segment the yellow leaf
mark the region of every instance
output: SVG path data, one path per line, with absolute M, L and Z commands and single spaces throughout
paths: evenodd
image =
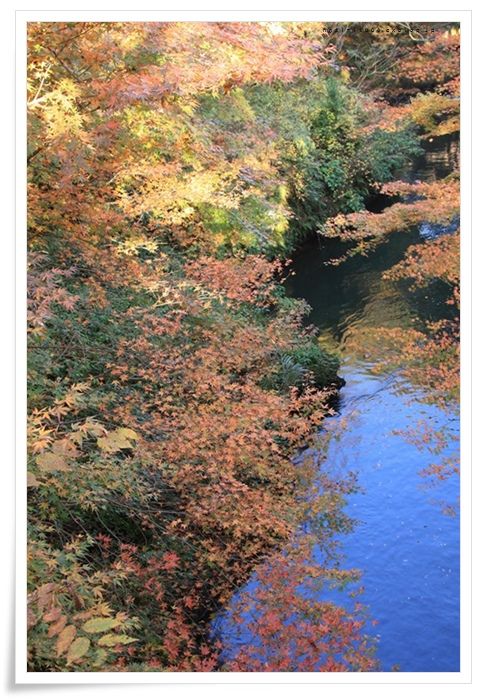
M 139 438 L 138 434 L 133 430 L 129 428 L 120 428 L 116 431 L 120 434 L 127 437 L 128 438 L 137 441 Z
M 87 419 L 84 424 L 80 426 L 80 430 L 89 433 L 93 436 L 98 437 L 105 435 L 107 431 L 101 424 L 96 421 L 91 419 Z
M 67 656 L 67 660 L 68 664 L 81 658 L 85 655 L 88 650 L 90 646 L 90 640 L 86 637 L 79 637 L 73 641 L 69 648 Z
M 111 618 L 107 618 L 99 617 L 97 618 L 93 618 L 87 621 L 83 626 L 83 630 L 88 633 L 95 633 L 104 632 L 118 626 L 122 623 L 118 620 Z
M 105 452 L 113 453 L 122 449 L 133 448 L 133 444 L 129 441 L 138 439 L 138 435 L 133 430 L 126 428 L 119 428 L 114 431 L 108 433 L 106 437 L 102 437 L 98 438 L 97 443 L 101 450 Z
M 115 646 L 119 644 L 127 644 L 138 641 L 137 639 L 124 635 L 107 634 L 102 637 L 98 640 L 98 644 L 102 646 L 106 646 L 111 647 Z

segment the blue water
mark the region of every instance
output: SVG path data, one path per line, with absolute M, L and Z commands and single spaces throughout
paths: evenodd
M 379 663 L 382 671 L 427 672 L 459 672 L 459 489 L 458 475 L 442 480 L 423 477 L 422 471 L 443 459 L 459 455 L 459 418 L 457 408 L 443 409 L 425 401 L 426 397 L 391 374 L 374 375 L 364 358 L 355 356 L 350 340 L 356 331 L 381 327 L 422 327 L 426 322 L 448 317 L 452 309 L 446 306 L 446 290 L 441 283 L 413 293 L 404 285 L 383 279 L 383 272 L 402 259 L 408 246 L 425 240 L 425 228 L 399 232 L 367 257 L 355 257 L 334 268 L 324 264 L 335 252 L 313 240 L 295 256 L 287 294 L 307 299 L 312 309 L 309 320 L 320 329 L 319 342 L 326 348 L 339 350 L 343 359 L 340 374 L 347 382 L 341 390 L 337 417 L 327 418 L 323 430 L 334 435 L 321 468 L 331 473 L 355 471 L 361 490 L 348 497 L 345 512 L 359 522 L 351 533 L 340 536 L 343 568 L 361 569 L 362 600 L 376 623 L 365 630 L 376 639 Z M 224 610 L 215 624 L 223 644 L 223 656 L 228 658 L 250 641 L 245 622 L 238 629 Z M 418 166 L 419 176 L 428 180 L 447 173 L 453 144 L 439 141 Z M 420 420 L 446 436 L 446 442 L 436 451 L 435 441 L 418 448 L 402 432 L 416 427 Z M 354 602 L 344 590 L 328 589 L 316 595 L 351 609 Z M 382 347 L 380 339 L 373 355 L 381 360 Z M 252 591 L 258 583 L 252 578 L 243 591 Z M 230 605 L 231 610 L 240 596 L 239 592 Z M 322 564 L 321 553 L 317 549 L 316 558 Z
M 367 631 L 377 637 L 377 655 L 385 672 L 395 665 L 402 671 L 459 671 L 459 554 L 458 481 L 456 477 L 432 484 L 418 473 L 430 463 L 459 452 L 457 418 L 433 406 L 428 406 L 409 395 L 398 395 L 392 382 L 371 375 L 367 369 L 356 366 L 342 368 L 347 384 L 343 389 L 341 414 L 350 417 L 338 440 L 331 441 L 324 469 L 346 468 L 356 471 L 363 491 L 349 497 L 346 512 L 359 521 L 353 533 L 342 537 L 345 567 L 360 568 L 363 573 L 361 582 L 364 587 L 362 602 L 367 604 L 378 624 Z M 449 430 L 451 438 L 441 453 L 434 456 L 409 443 L 404 437 L 392 432 L 410 427 L 420 419 L 427 420 L 432 427 Z M 327 591 L 326 598 L 348 606 L 345 595 L 337 591 Z
M 345 512 L 358 522 L 352 533 L 340 536 L 341 567 L 362 570 L 361 585 L 365 588 L 360 598 L 377 624 L 367 624 L 365 632 L 375 638 L 380 670 L 412 672 L 459 672 L 459 574 L 459 544 L 458 480 L 456 476 L 443 481 L 432 482 L 419 474 L 422 469 L 444 457 L 456 456 L 459 448 L 457 416 L 421 401 L 413 392 L 399 395 L 393 378 L 373 376 L 366 366 L 355 363 L 341 368 L 347 383 L 341 393 L 340 412 L 337 418 L 328 419 L 327 430 L 333 434 L 337 425 L 337 438 L 331 440 L 323 469 L 335 473 L 357 472 L 360 491 L 348 497 Z M 450 437 L 441 451 L 433 456 L 427 448 L 421 450 L 402 435 L 392 433 L 407 429 L 423 419 L 435 430 L 444 429 Z M 251 641 L 245 624 L 237 628 L 228 614 L 218 621 L 219 635 L 224 644 L 224 656 L 231 657 L 242 646 Z M 321 592 L 320 597 L 350 609 L 357 599 L 348 597 L 349 591 L 330 588 Z M 244 590 L 248 593 L 256 588 L 256 581 L 252 578 Z M 317 550 L 316 555 L 320 562 L 321 553 Z

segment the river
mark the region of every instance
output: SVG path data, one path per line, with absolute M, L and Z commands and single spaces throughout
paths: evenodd
M 353 532 L 340 537 L 344 567 L 362 570 L 363 600 L 377 624 L 366 629 L 376 640 L 380 671 L 459 671 L 459 589 L 460 585 L 459 550 L 458 476 L 433 483 L 420 473 L 434 461 L 428 445 L 421 450 L 401 433 L 423 420 L 436 430 L 449 436 L 436 458 L 455 456 L 459 450 L 459 413 L 427 404 L 419 390 L 404 384 L 400 393 L 396 375 L 372 373 L 368 360 L 357 356 L 349 345 L 356 328 L 415 326 L 447 316 L 446 291 L 442 283 L 414 293 L 408 291 L 408 285 L 383 279 L 382 273 L 403 258 L 407 247 L 437 233 L 427 226 L 394 234 L 367 257 L 354 256 L 336 267 L 324 264 L 335 255 L 333 242 L 317 239 L 311 240 L 297 252 L 291 265 L 295 274 L 287 280 L 287 294 L 306 299 L 312 309 L 309 320 L 319 329 L 319 342 L 326 348 L 341 352 L 341 375 L 346 381 L 340 392 L 337 417 L 327 418 L 327 428 L 347 422 L 330 444 L 322 469 L 355 471 L 361 490 L 348 498 L 345 511 L 358 521 Z M 458 153 L 455 140 L 444 138 L 426 143 L 426 153 L 414 163 L 411 178 L 430 180 L 447 175 Z M 245 632 L 236 629 L 228 613 L 220 615 L 216 625 L 227 658 L 245 641 Z M 319 594 L 346 607 L 351 604 L 346 591 L 328 590 Z M 381 356 L 381 344 L 376 351 Z

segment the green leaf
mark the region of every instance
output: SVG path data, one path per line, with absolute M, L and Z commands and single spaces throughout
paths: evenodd
M 95 654 L 95 658 L 93 662 L 93 666 L 96 667 L 100 666 L 104 664 L 106 660 L 108 655 L 106 651 L 103 649 L 98 649 Z
M 67 656 L 67 660 L 68 664 L 81 658 L 85 655 L 88 650 L 90 646 L 90 640 L 85 637 L 77 637 L 73 642 L 69 648 Z

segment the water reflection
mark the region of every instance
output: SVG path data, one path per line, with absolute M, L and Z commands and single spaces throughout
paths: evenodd
M 456 457 L 458 449 L 457 421 L 436 406 L 427 406 L 413 394 L 399 396 L 394 382 L 372 376 L 368 369 L 355 364 L 343 368 L 347 383 L 342 391 L 341 414 L 349 418 L 348 428 L 339 441 L 331 442 L 325 469 L 337 462 L 357 471 L 363 492 L 349 498 L 346 512 L 360 522 L 352 537 L 343 538 L 344 564 L 358 566 L 363 572 L 364 598 L 378 624 L 374 631 L 378 636 L 378 656 L 385 671 L 398 664 L 402 671 L 459 671 L 459 524 L 457 515 L 447 518 L 437 502 L 433 502 L 432 492 L 420 487 L 425 483 L 419 472 L 430 464 L 433 455 L 422 452 L 402 434 L 423 419 L 434 431 L 449 429 L 448 438 L 436 457 L 440 460 Z M 435 486 L 435 500 L 452 505 L 458 498 L 458 483 L 450 479 Z M 326 591 L 331 600 L 347 602 L 333 591 Z
M 429 322 L 452 317 L 455 312 L 446 302 L 448 289 L 441 281 L 412 294 L 407 284 L 385 280 L 382 273 L 400 261 L 408 247 L 437 233 L 422 227 L 395 233 L 367 257 L 354 256 L 335 268 L 324 264 L 343 252 L 342 243 L 311 241 L 298 252 L 293 262 L 293 274 L 287 281 L 287 294 L 306 299 L 313 309 L 309 320 L 320 329 L 319 342 L 326 348 L 339 349 L 344 360 L 340 372 L 347 382 L 340 395 L 338 417 L 328 419 L 324 429 L 332 438 L 322 466 L 325 473 L 357 472 L 360 490 L 349 497 L 344 513 L 359 523 L 352 535 L 338 535 L 343 557 L 341 567 L 362 570 L 363 599 L 378 625 L 365 628 L 377 641 L 377 654 L 382 671 L 459 671 L 459 526 L 457 509 L 458 491 L 455 466 L 451 478 L 437 478 L 432 464 L 455 465 L 459 449 L 459 424 L 457 412 L 424 403 L 421 390 L 409 385 L 398 388 L 402 381 L 398 374 L 374 375 L 367 358 L 357 356 L 352 342 L 358 330 L 381 328 L 423 328 Z M 249 617 L 263 614 L 257 600 L 273 599 L 273 574 L 267 580 L 254 577 L 217 621 L 225 658 L 230 659 L 251 643 Z M 429 144 L 429 153 L 416 161 L 413 179 L 434 179 L 444 177 L 457 165 L 459 150 L 456 141 L 448 136 Z M 343 591 L 325 584 L 314 593 L 316 601 L 329 601 L 352 611 L 358 601 L 350 584 Z M 314 552 L 315 565 L 327 569 L 332 563 L 318 547 Z M 237 624 L 231 613 L 245 596 L 248 602 Z M 420 444 L 417 440 L 419 425 L 427 436 L 442 435 L 436 443 L 428 437 Z M 429 473 L 434 478 L 436 490 L 425 488 L 433 482 L 424 477 Z M 381 339 L 374 353 L 381 354 Z

